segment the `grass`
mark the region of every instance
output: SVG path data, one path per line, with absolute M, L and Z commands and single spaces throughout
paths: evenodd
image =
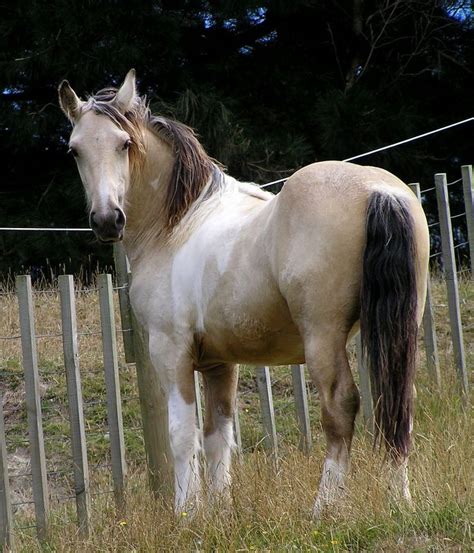
M 81 371 L 85 408 L 87 441 L 93 491 L 92 532 L 88 538 L 81 537 L 76 528 L 74 502 L 66 499 L 73 492 L 65 379 L 60 338 L 53 336 L 38 339 L 38 345 L 46 450 L 53 511 L 50 537 L 46 543 L 38 544 L 33 529 L 19 529 L 32 524 L 33 516 L 30 507 L 18 507 L 15 514 L 17 546 L 20 551 L 329 551 L 466 551 L 472 549 L 473 493 L 472 460 L 474 456 L 472 415 L 459 398 L 454 368 L 444 284 L 436 279 L 433 284 L 439 350 L 442 373 L 442 390 L 435 391 L 426 372 L 422 346 L 418 374 L 414 444 L 410 461 L 414 506 L 412 511 L 392 502 L 387 492 L 387 475 L 380 456 L 372 452 L 370 438 L 358 420 L 346 500 L 317 524 L 309 519 L 324 455 L 324 442 L 319 416 L 316 391 L 310 386 L 310 410 L 314 447 L 310 457 L 303 456 L 297 449 L 298 435 L 291 389 L 291 374 L 285 366 L 272 369 L 272 381 L 281 460 L 276 472 L 263 451 L 258 395 L 254 371 L 249 367 L 241 367 L 239 408 L 244 454 L 242 463 L 235 463 L 231 506 L 217 505 L 203 509 L 191 521 L 186 513 L 176 519 L 167 498 L 153 499 L 148 493 L 134 367 L 125 365 L 120 339 L 120 371 L 127 456 L 129 471 L 126 512 L 116 513 L 110 490 L 109 445 L 106 422 L 98 298 L 95 290 L 79 292 L 76 299 L 79 331 L 85 334 L 80 337 Z M 12 461 L 11 473 L 20 474 L 27 472 L 26 417 L 19 340 L 3 340 L 1 344 L 0 371 L 7 431 L 7 445 Z M 59 300 L 55 291 L 46 289 L 35 293 L 36 329 L 39 335 L 60 334 Z M 474 367 L 474 286 L 469 280 L 460 282 L 461 307 L 468 368 Z M 0 337 L 19 335 L 17 306 L 13 294 L 3 293 L 0 297 Z M 29 477 L 12 478 L 14 500 L 28 499 L 32 496 Z

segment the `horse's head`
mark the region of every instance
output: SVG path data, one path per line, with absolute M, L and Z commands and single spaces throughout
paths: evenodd
M 59 100 L 61 108 L 73 125 L 69 143 L 70 151 L 75 158 L 90 206 L 90 225 L 98 238 L 105 243 L 121 240 L 126 219 L 123 207 L 124 197 L 130 181 L 130 169 L 129 152 L 133 139 L 128 121 L 125 115 L 132 107 L 137 96 L 135 88 L 135 72 L 132 68 L 128 73 L 122 86 L 117 90 L 104 90 L 101 97 L 84 102 L 76 94 L 67 81 L 63 81 L 59 87 Z

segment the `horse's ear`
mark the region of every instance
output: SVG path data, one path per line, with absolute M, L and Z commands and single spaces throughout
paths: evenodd
M 76 94 L 69 84 L 68 80 L 63 80 L 59 86 L 58 90 L 59 98 L 59 103 L 62 110 L 71 122 L 73 123 L 76 121 L 83 103 L 80 99 Z
M 136 75 L 135 69 L 130 69 L 125 78 L 124 82 L 118 90 L 114 101 L 118 108 L 123 114 L 130 110 L 133 104 L 134 100 L 136 96 L 136 87 L 135 83 Z

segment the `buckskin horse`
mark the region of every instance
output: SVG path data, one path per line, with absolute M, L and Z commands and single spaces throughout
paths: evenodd
M 231 482 L 232 419 L 238 380 L 238 363 L 279 365 L 306 363 L 319 394 L 327 451 L 313 513 L 316 517 L 342 493 L 360 397 L 347 360 L 346 343 L 359 329 L 370 375 L 375 413 L 375 440 L 388 450 L 401 497 L 410 500 L 407 465 L 411 428 L 417 332 L 424 306 L 429 251 L 427 222 L 418 200 L 405 184 L 385 170 L 336 161 L 316 162 L 293 173 L 277 196 L 261 190 L 255 185 L 236 181 L 208 156 L 189 126 L 151 113 L 145 99 L 137 94 L 133 69 L 118 89 L 106 88 L 82 102 L 66 80 L 59 87 L 60 106 L 73 125 L 69 147 L 76 160 L 88 200 L 91 226 L 100 242 L 108 243 L 123 239 L 133 275 L 130 296 L 134 312 L 148 334 L 150 358 L 162 381 L 168 402 L 170 442 L 175 472 L 175 506 L 178 511 L 199 503 L 201 482 L 198 461 L 199 438 L 195 418 L 194 370 L 203 372 L 206 409 L 203 440 L 212 495 L 225 495 Z

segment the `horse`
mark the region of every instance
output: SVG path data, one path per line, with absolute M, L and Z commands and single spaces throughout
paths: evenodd
M 401 180 L 383 169 L 337 161 L 323 161 L 301 168 L 290 177 L 276 196 L 255 185 L 237 181 L 206 153 L 193 130 L 179 122 L 152 114 L 145 99 L 137 93 L 135 71 L 131 69 L 119 88 L 106 88 L 82 101 L 66 80 L 59 85 L 59 106 L 73 125 L 68 148 L 75 158 L 88 201 L 90 225 L 101 243 L 122 240 L 133 272 L 129 297 L 136 317 L 149 336 L 149 357 L 164 386 L 168 410 L 170 443 L 174 464 L 175 511 L 201 504 L 202 486 L 198 456 L 200 438 L 195 419 L 194 371 L 202 372 L 206 407 L 203 442 L 212 497 L 225 497 L 231 484 L 231 452 L 234 444 L 232 423 L 238 382 L 238 364 L 269 365 L 305 364 L 317 388 L 327 449 L 312 515 L 318 517 L 343 494 L 360 395 L 350 370 L 346 345 L 359 330 L 370 376 L 374 408 L 376 446 L 385 445 L 400 499 L 410 500 L 407 464 L 412 426 L 417 337 L 425 301 L 430 239 L 425 215 L 415 195 Z

